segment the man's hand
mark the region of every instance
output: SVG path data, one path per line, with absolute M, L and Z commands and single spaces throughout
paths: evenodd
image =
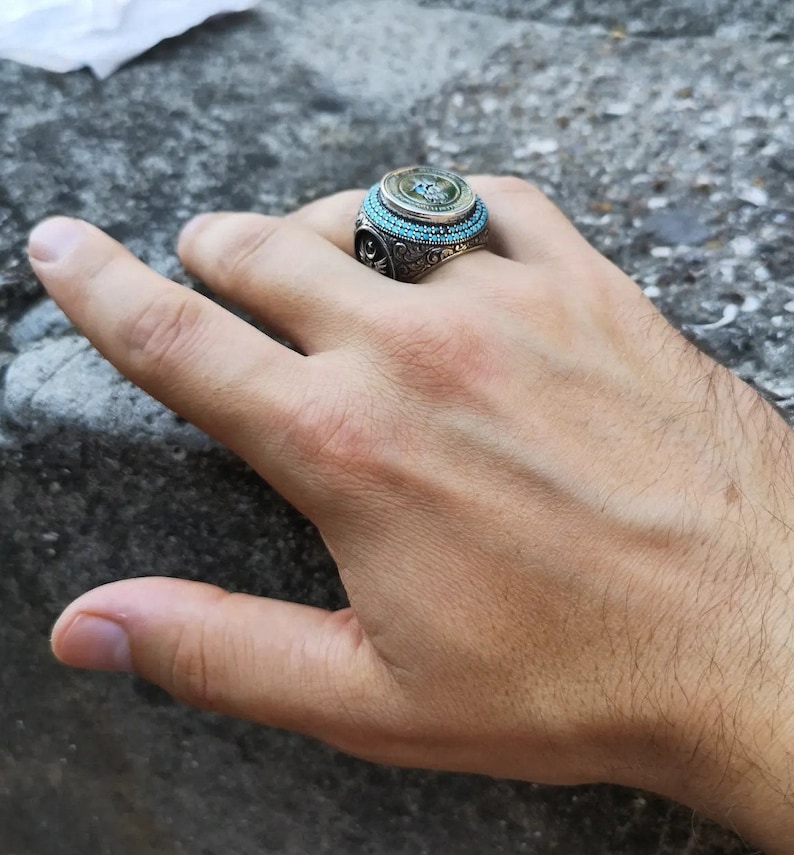
M 178 252 L 188 270 L 300 349 L 291 351 L 196 293 L 164 280 L 86 223 L 60 219 L 43 224 L 31 237 L 30 258 L 49 292 L 102 353 L 133 381 L 236 451 L 318 526 L 340 570 L 351 608 L 334 613 L 170 579 L 127 580 L 95 590 L 69 606 L 54 629 L 53 646 L 60 659 L 75 666 L 135 671 L 191 704 L 310 734 L 370 760 L 560 783 L 612 781 L 664 792 L 733 825 L 774 852 L 794 852 L 792 626 L 794 455 L 791 431 L 753 391 L 682 339 L 629 279 L 594 251 L 541 193 L 516 179 L 478 178 L 472 182 L 491 210 L 494 246 L 439 267 L 418 287 L 390 282 L 352 259 L 352 225 L 362 194 L 354 192 L 322 200 L 285 219 L 245 214 L 211 214 L 188 225 Z

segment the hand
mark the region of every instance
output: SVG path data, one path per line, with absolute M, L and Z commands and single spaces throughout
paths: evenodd
M 68 607 L 53 631 L 54 652 L 67 664 L 134 671 L 191 704 L 311 734 L 347 751 L 377 761 L 561 783 L 611 781 L 654 789 L 721 818 L 779 852 L 794 835 L 791 807 L 792 687 L 794 462 L 791 431 L 753 391 L 682 339 L 629 279 L 594 251 L 541 193 L 516 179 L 479 178 L 472 181 L 491 209 L 494 246 L 439 267 L 419 287 L 392 283 L 351 259 L 352 225 L 361 192 L 324 199 L 285 219 L 243 214 L 208 215 L 188 225 L 178 248 L 186 268 L 300 348 L 292 352 L 205 298 L 156 275 L 93 226 L 60 218 L 45 224 L 31 237 L 30 257 L 46 288 L 82 331 L 126 376 L 238 453 L 317 525 L 337 563 L 351 607 L 335 613 L 167 579 L 126 580 L 91 592 Z

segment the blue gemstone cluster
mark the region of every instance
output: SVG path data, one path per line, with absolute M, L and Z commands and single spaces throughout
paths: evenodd
M 394 237 L 414 242 L 435 245 L 455 245 L 466 242 L 483 230 L 487 223 L 488 217 L 486 206 L 478 197 L 471 213 L 463 220 L 450 224 L 430 224 L 409 219 L 394 213 L 384 205 L 380 197 L 379 184 L 370 189 L 363 203 L 363 212 L 376 228 Z

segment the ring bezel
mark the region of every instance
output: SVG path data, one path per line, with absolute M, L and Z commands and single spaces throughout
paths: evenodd
M 411 167 L 390 173 L 367 192 L 356 218 L 354 252 L 359 261 L 385 276 L 406 283 L 416 283 L 435 268 L 472 251 L 486 248 L 489 236 L 488 213 L 486 206 L 463 177 L 432 167 Z M 384 191 L 390 189 L 389 176 L 407 177 L 409 202 L 421 199 L 422 204 L 398 206 L 389 202 Z M 418 216 L 413 209 L 424 208 L 425 217 Z M 417 189 L 411 186 L 415 175 L 420 183 Z M 410 207 L 411 213 L 402 213 Z
M 476 205 L 477 198 L 471 185 L 462 177 L 453 172 L 435 167 L 423 166 L 411 166 L 388 172 L 381 181 L 379 188 L 382 203 L 394 213 L 406 218 L 423 222 L 441 224 L 453 223 L 468 217 Z M 419 193 L 411 197 L 412 191 L 405 186 L 413 182 L 430 190 L 434 189 L 443 196 L 436 202 L 424 197 Z
M 475 196 L 475 204 L 467 216 L 443 223 L 433 223 L 421 221 L 416 218 L 409 218 L 391 211 L 382 198 L 379 184 L 370 189 L 362 205 L 362 210 L 379 231 L 383 231 L 394 238 L 429 244 L 454 245 L 468 241 L 486 227 L 488 218 L 487 210 L 482 200 Z

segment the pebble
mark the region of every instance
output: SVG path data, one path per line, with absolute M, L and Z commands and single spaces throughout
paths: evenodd
M 735 255 L 741 258 L 748 258 L 756 254 L 757 247 L 757 243 L 751 238 L 747 236 L 740 236 L 732 240 L 730 245 Z
M 698 246 L 706 242 L 711 236 L 711 229 L 702 222 L 697 211 L 685 208 L 675 209 L 667 208 L 656 212 L 648 217 L 644 224 L 645 231 L 649 233 L 661 244 L 669 246 L 678 245 Z
M 697 325 L 693 325 L 693 328 L 702 331 L 715 330 L 729 325 L 735 321 L 739 313 L 739 306 L 733 303 L 728 303 L 723 310 L 723 315 L 721 319 L 712 323 Z
M 557 140 L 553 139 L 536 139 L 532 140 L 528 140 L 524 145 L 520 146 L 514 150 L 513 155 L 516 159 L 521 159 L 525 157 L 537 154 L 546 155 L 554 153 L 559 150 L 559 144 Z
M 789 381 L 783 380 L 772 379 L 765 384 L 766 388 L 781 399 L 786 399 L 794 397 L 794 386 Z
M 696 176 L 691 185 L 696 189 L 701 190 L 710 190 L 717 182 L 713 175 L 702 173 Z
M 631 104 L 627 102 L 614 102 L 605 106 L 605 115 L 612 117 L 622 117 L 629 114 L 632 110 Z
M 756 207 L 766 207 L 769 203 L 769 196 L 766 190 L 756 185 L 747 185 L 740 189 L 737 195 L 738 199 Z
M 734 134 L 735 141 L 740 145 L 746 145 L 756 139 L 756 131 L 748 128 L 739 128 Z

